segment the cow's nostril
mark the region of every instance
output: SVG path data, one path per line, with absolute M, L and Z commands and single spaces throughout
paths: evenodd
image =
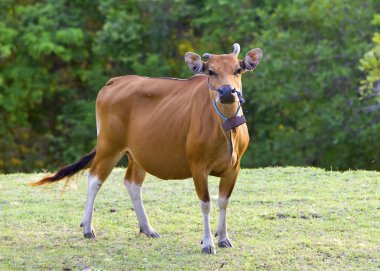
M 232 91 L 232 87 L 229 85 L 223 85 L 219 90 L 223 93 L 227 93 Z
M 224 85 L 218 89 L 218 92 L 221 104 L 222 103 L 233 103 L 235 102 L 235 98 L 234 93 L 233 95 L 234 89 L 229 85 Z

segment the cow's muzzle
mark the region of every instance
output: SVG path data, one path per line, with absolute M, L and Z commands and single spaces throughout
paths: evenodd
M 234 92 L 236 92 L 234 88 L 233 88 L 229 85 L 225 85 L 221 87 L 216 91 L 218 91 L 219 97 L 220 102 L 226 104 L 230 104 L 235 102 L 235 97 Z

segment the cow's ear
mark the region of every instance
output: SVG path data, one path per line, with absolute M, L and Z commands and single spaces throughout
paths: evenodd
M 263 54 L 261 49 L 259 48 L 257 48 L 250 50 L 246 55 L 244 59 L 245 60 L 240 61 L 240 64 L 242 68 L 248 71 L 251 71 L 256 68 L 256 67 L 259 63 Z
M 185 55 L 185 60 L 188 66 L 194 73 L 198 74 L 203 72 L 205 68 L 204 69 L 205 65 L 201 58 L 198 54 L 190 52 L 187 52 Z

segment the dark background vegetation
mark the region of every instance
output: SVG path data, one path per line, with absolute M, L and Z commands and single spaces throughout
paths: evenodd
M 190 73 L 182 57 L 186 51 L 217 53 L 231 53 L 234 41 L 242 46 L 241 59 L 250 48 L 261 47 L 265 54 L 256 71 L 244 75 L 243 85 L 247 103 L 244 107 L 251 135 L 251 143 L 243 162 L 243 167 L 253 167 L 277 165 L 309 165 L 335 169 L 361 168 L 380 169 L 379 108 L 377 96 L 380 65 L 380 38 L 378 34 L 380 5 L 378 0 L 297 0 L 291 1 L 263 0 L 252 1 L 244 0 L 231 1 L 227 0 L 125 1 L 109 0 L 0 0 L 0 172 L 31 171 L 49 169 L 72 162 L 93 148 L 96 143 L 94 102 L 98 92 L 110 77 L 128 74 L 136 74 L 148 76 L 191 77 Z

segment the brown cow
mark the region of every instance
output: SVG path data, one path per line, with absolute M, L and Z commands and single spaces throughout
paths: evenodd
M 185 54 L 185 62 L 197 74 L 189 79 L 150 78 L 133 75 L 113 78 L 100 91 L 96 101 L 97 143 L 96 148 L 75 163 L 61 169 L 54 175 L 32 184 L 37 185 L 54 182 L 73 175 L 83 169 L 90 166 L 87 201 L 82 225 L 84 229 L 84 238 L 96 238 L 92 225 L 92 216 L 95 198 L 101 186 L 117 162 L 126 154 L 130 158 L 124 181 L 134 207 L 141 231 L 149 237 L 159 237 L 149 222 L 142 203 L 141 188 L 147 172 L 161 179 L 184 179 L 192 177 L 200 203 L 204 223 L 203 232 L 202 251 L 206 253 L 216 253 L 211 233 L 209 213 L 211 208 L 208 187 L 208 175 L 220 177 L 218 206 L 220 210 L 217 232 L 219 247 L 232 247 L 227 235 L 226 212 L 228 201 L 236 181 L 240 167 L 240 161 L 250 140 L 241 105 L 243 103 L 242 92 L 241 73 L 255 69 L 261 59 L 262 51 L 257 48 L 249 51 L 243 61 L 237 58 L 240 48 L 239 44 L 234 44 L 234 53 L 218 55 L 204 54 L 208 61 L 204 63 L 199 55 L 189 52 Z

